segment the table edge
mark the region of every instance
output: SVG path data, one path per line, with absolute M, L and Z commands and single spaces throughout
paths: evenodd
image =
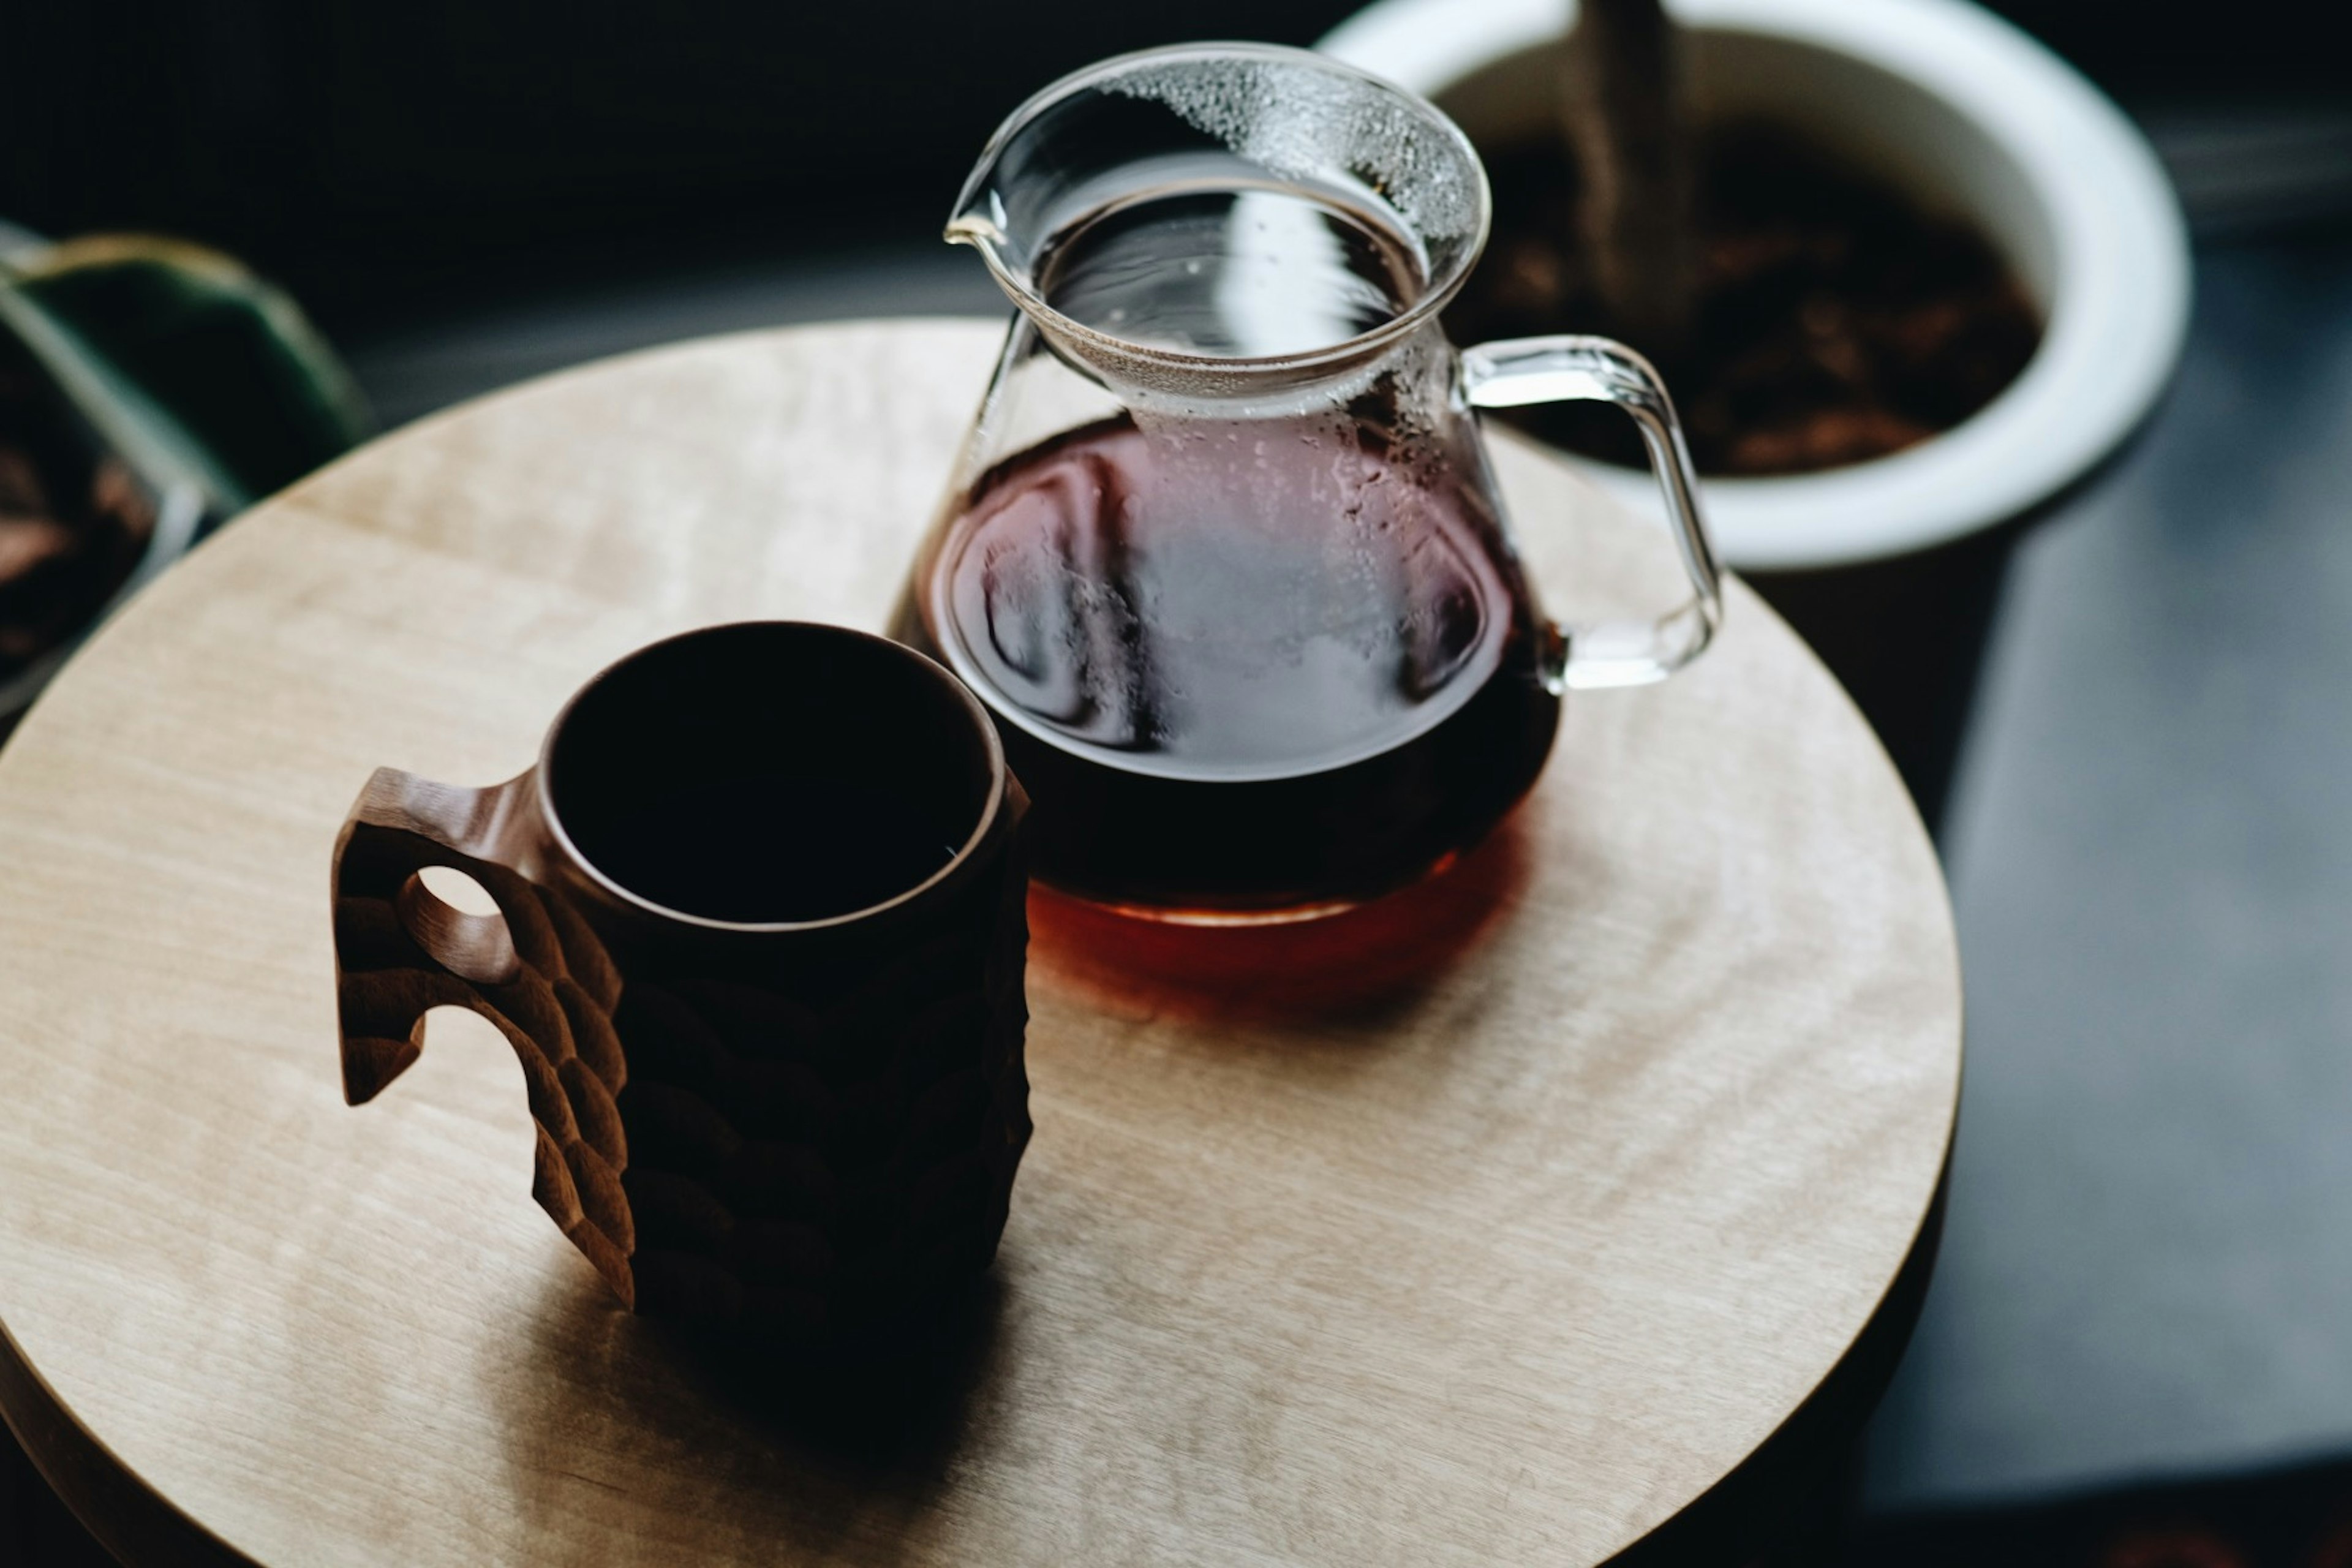
M 0 1321 L 0 1415 L 36 1471 L 89 1533 L 111 1554 L 124 1563 L 173 1563 L 205 1568 L 262 1568 L 256 1561 L 234 1548 L 135 1472 L 63 1402 L 25 1354 L 4 1321 Z

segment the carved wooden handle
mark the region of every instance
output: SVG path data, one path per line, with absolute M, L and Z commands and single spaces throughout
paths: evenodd
M 486 789 L 459 788 L 380 768 L 357 800 L 334 848 L 332 893 L 343 1084 L 350 1104 L 365 1103 L 415 1062 L 427 1013 L 443 1005 L 466 1007 L 489 1019 L 513 1047 L 523 1068 L 531 1113 L 538 1126 L 533 1194 L 625 1300 L 634 1304 L 634 1227 L 620 1177 L 627 1163 L 626 1142 L 614 1099 L 626 1081 L 626 1062 L 611 1021 L 623 983 L 602 942 L 568 901 L 538 887 L 508 863 L 519 849 L 533 773 Z M 420 873 L 437 865 L 463 870 L 486 889 L 500 913 L 478 916 L 456 910 L 425 886 Z

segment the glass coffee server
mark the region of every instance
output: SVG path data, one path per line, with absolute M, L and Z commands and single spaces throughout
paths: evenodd
M 1559 335 L 1454 351 L 1437 318 L 1478 257 L 1489 219 L 1485 173 L 1458 127 L 1407 91 L 1321 57 L 1276 47 L 1216 44 L 1156 49 L 1100 63 L 1046 89 L 1016 111 L 989 143 L 958 202 L 947 236 L 978 249 L 1018 310 L 936 522 L 920 547 L 892 630 L 952 668 L 983 699 L 1033 798 L 1036 875 L 1063 891 L 1139 916 L 1213 923 L 1291 920 L 1339 911 L 1442 869 L 1498 821 L 1532 784 L 1552 745 L 1564 689 L 1644 683 L 1673 672 L 1705 648 L 1720 616 L 1720 584 L 1666 390 L 1640 355 L 1606 339 Z M 1637 422 L 1661 484 L 1693 595 L 1656 619 L 1556 625 L 1540 611 L 1514 550 L 1473 410 L 1561 398 L 1617 403 Z

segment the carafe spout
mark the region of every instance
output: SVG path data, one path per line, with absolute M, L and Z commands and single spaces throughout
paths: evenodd
M 967 189 L 966 201 L 961 203 L 944 228 L 942 237 L 949 244 L 966 245 L 982 250 L 992 260 L 1001 263 L 1007 238 L 1003 203 L 992 189 L 982 185 L 977 192 Z
M 1023 234 L 1024 226 L 1009 212 L 1004 183 L 1008 140 L 1002 132 L 985 151 L 964 184 L 941 236 L 950 244 L 968 246 L 979 251 L 993 277 L 1017 304 L 1029 290 L 1029 265 L 1039 237 Z

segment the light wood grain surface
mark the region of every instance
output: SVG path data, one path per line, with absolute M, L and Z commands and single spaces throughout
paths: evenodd
M 1066 910 L 1040 909 L 1030 1051 L 1036 1130 L 975 1349 L 936 1405 L 860 1438 L 767 1406 L 627 1314 L 530 1199 L 531 1132 L 514 1057 L 478 1018 L 437 1014 L 423 1062 L 364 1112 L 341 1103 L 326 896 L 328 848 L 356 789 L 378 763 L 469 784 L 520 772 L 559 700 L 609 658 L 686 625 L 757 615 L 880 624 L 987 371 L 995 329 L 940 322 L 851 325 L 695 342 L 533 384 L 394 435 L 266 505 L 194 553 L 78 657 L 0 758 L 0 1399 L 39 1460 L 135 1560 L 289 1563 L 1591 1563 L 1638 1540 L 1735 1468 L 1813 1391 L 1871 1316 L 1914 1242 L 1946 1156 L 1959 1073 L 1959 990 L 1949 913 L 1931 848 L 1874 740 L 1811 655 L 1742 588 L 1717 649 L 1665 687 L 1573 699 L 1549 773 L 1498 839 L 1382 928 L 1300 931 L 1280 950 L 1127 944 Z M 1667 549 L 1548 460 L 1506 447 L 1497 462 L 1536 574 L 1556 607 L 1630 594 Z

